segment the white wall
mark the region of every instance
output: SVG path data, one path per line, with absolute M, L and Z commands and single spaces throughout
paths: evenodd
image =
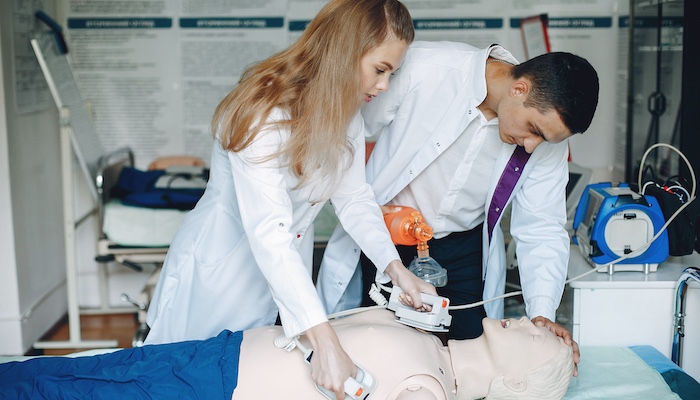
M 0 5 L 0 117 L 0 255 L 0 335 L 0 354 L 22 354 L 66 312 L 64 249 L 58 135 L 58 121 L 55 107 L 36 112 L 22 113 L 17 111 L 15 95 L 16 46 L 25 45 L 14 40 L 14 1 L 2 1 Z
M 0 80 L 0 254 L 3 254 L 4 261 L 0 266 L 0 274 L 4 277 L 0 283 L 0 322 L 0 338 L 17 338 L 21 335 L 17 331 L 16 323 L 19 307 L 15 247 L 13 228 L 12 203 L 10 193 L 10 179 L 7 124 L 5 108 L 4 80 Z M 2 63 L 0 63 L 0 76 L 4 76 Z M 0 19 L 0 31 L 2 31 L 3 23 Z M 2 54 L 2 42 L 0 42 L 0 54 Z M 17 342 L 13 346 L 17 347 Z

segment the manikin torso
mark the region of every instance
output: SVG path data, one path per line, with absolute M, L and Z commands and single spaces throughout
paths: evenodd
M 456 399 L 454 375 L 449 351 L 434 334 L 419 333 L 414 329 L 395 322 L 393 313 L 383 310 L 356 313 L 350 317 L 331 321 L 344 349 L 357 365 L 361 366 L 377 379 L 377 385 L 370 399 Z M 290 352 L 276 347 L 273 341 L 282 334 L 281 326 L 257 328 L 245 331 L 241 348 L 238 381 L 232 400 L 239 400 L 283 398 L 319 400 L 326 398 L 316 390 L 311 378 L 309 365 L 304 361 L 302 351 L 295 349 Z M 302 335 L 301 341 L 304 346 L 310 346 Z

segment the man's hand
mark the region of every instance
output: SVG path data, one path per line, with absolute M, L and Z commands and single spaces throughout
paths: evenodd
M 572 346 L 573 352 L 574 369 L 573 376 L 577 376 L 578 374 L 577 364 L 580 362 L 580 354 L 578 345 L 573 339 L 570 333 L 567 329 L 556 323 L 542 316 L 538 316 L 532 319 L 532 323 L 539 327 L 545 327 L 553 333 L 564 340 L 565 344 Z

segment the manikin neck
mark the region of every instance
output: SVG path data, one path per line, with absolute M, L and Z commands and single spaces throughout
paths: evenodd
M 488 349 L 486 338 L 483 335 L 477 338 L 466 340 L 448 340 L 448 347 L 450 352 L 453 369 L 457 385 L 457 394 L 456 398 L 459 400 L 469 400 L 483 398 L 488 393 L 491 380 L 496 374 Z

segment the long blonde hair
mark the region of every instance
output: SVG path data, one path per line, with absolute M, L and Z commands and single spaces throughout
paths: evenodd
M 289 120 L 276 122 L 279 127 L 289 129 L 291 133 L 289 141 L 275 156 L 283 156 L 295 175 L 300 178 L 297 188 L 308 183 L 320 174 L 334 188 L 342 172 L 351 164 L 353 149 L 346 139 L 348 125 L 360 106 L 360 62 L 363 55 L 380 44 L 391 35 L 410 44 L 414 37 L 413 23 L 407 8 L 397 0 L 330 0 L 310 23 L 298 40 L 288 48 L 244 70 L 238 85 L 218 104 L 212 123 L 212 132 L 226 150 L 237 152 L 248 147 L 265 126 L 265 122 L 273 109 L 279 107 L 289 115 Z

